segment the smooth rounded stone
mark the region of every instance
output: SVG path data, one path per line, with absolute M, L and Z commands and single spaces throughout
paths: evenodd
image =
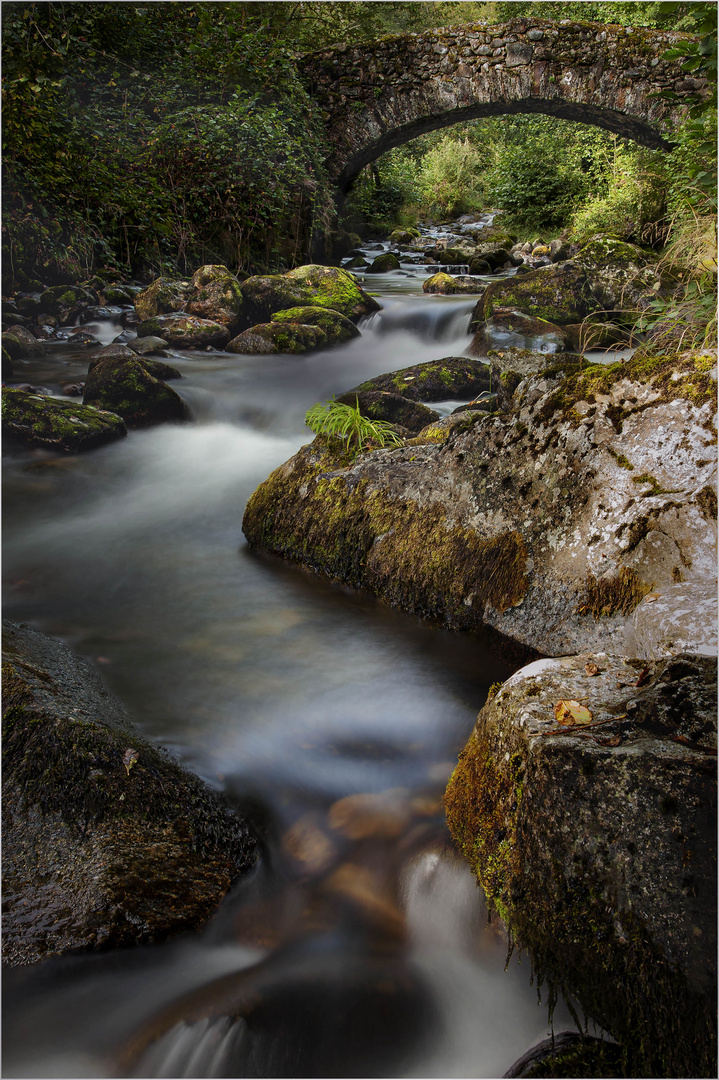
M 491 378 L 489 366 L 485 363 L 465 356 L 451 356 L 414 365 L 365 381 L 349 393 L 381 390 L 401 395 L 415 401 L 428 402 L 475 396 L 489 388 Z
M 390 242 L 397 245 L 402 245 L 411 244 L 416 240 L 420 238 L 419 230 L 412 228 L 406 228 L 398 227 L 391 232 L 389 238 Z
M 422 286 L 424 293 L 435 294 L 480 294 L 487 288 L 487 283 L 478 278 L 474 278 L 466 275 L 453 276 L 440 271 L 425 281 Z
M 109 358 L 102 360 L 88 371 L 83 399 L 85 404 L 93 404 L 116 413 L 124 419 L 129 428 L 142 428 L 168 422 L 179 422 L 189 419 L 189 410 L 178 394 L 155 375 L 153 369 L 157 363 L 132 354 L 130 358 Z
M 470 329 L 475 330 L 482 324 L 490 319 L 495 310 L 521 312 L 533 318 L 540 318 L 559 326 L 580 322 L 600 308 L 600 304 L 592 292 L 587 272 L 573 261 L 567 261 L 518 276 L 503 279 L 490 284 L 478 303 L 470 323 Z
M 434 421 L 439 419 L 439 414 L 420 403 L 402 395 L 385 391 L 361 391 L 350 392 L 337 398 L 339 402 L 353 406 L 357 404 L 362 415 L 374 420 L 381 420 L 400 425 L 415 434 Z
M 361 269 L 367 268 L 369 264 L 365 258 L 361 256 L 355 256 L 350 259 L 344 264 L 343 268 L 348 270 Z
M 649 660 L 659 660 L 679 653 L 688 652 L 710 656 L 717 656 L 717 593 L 715 584 L 704 582 L 696 583 L 686 582 L 665 587 L 659 592 L 651 593 L 642 600 L 632 616 L 632 627 L 637 654 Z
M 191 282 L 185 279 L 178 279 L 174 280 L 161 277 L 154 281 L 145 289 L 134 297 L 134 304 L 138 318 L 143 321 L 172 312 L 185 311 L 185 305 L 194 292 L 194 287 Z
M 327 346 L 328 342 L 327 334 L 320 326 L 306 325 L 294 322 L 271 322 L 254 326 L 244 331 L 226 345 L 226 352 L 239 354 L 260 355 L 283 354 L 298 355 L 313 351 Z
M 69 344 L 75 347 L 92 348 L 96 348 L 100 347 L 100 343 L 96 337 L 87 329 L 83 329 L 72 332 L 68 335 L 66 339 Z
M 344 343 L 354 338 L 361 336 L 358 328 L 350 319 L 331 309 L 314 306 L 307 306 L 293 308 L 272 314 L 272 322 L 283 323 L 296 323 L 317 326 L 325 333 L 328 345 L 335 345 Z
M 137 337 L 133 338 L 128 341 L 128 346 L 136 355 L 145 356 L 151 354 L 160 354 L 168 347 L 168 341 L 163 338 L 151 335 L 143 337 Z
M 98 351 L 89 362 L 88 369 L 88 373 L 101 362 L 105 360 L 132 360 L 136 358 L 136 354 L 126 345 L 119 343 L 111 343 Z
M 469 351 L 475 355 L 486 355 L 489 349 L 515 348 L 542 353 L 556 353 L 570 350 L 571 338 L 562 328 L 546 320 L 530 316 L 518 311 L 509 311 L 502 309 L 495 309 L 486 322 L 477 329 L 475 336 L 469 347 Z
M 214 321 L 183 313 L 176 312 L 171 314 L 159 315 L 145 320 L 137 325 L 137 337 L 153 336 L 163 338 L 173 347 L 203 349 L 209 346 L 223 350 L 229 339 L 229 332 L 226 326 Z
M 400 269 L 400 261 L 393 252 L 387 252 L 376 257 L 367 269 L 366 273 L 385 273 Z
M 23 390 L 4 387 L 2 391 L 2 425 L 5 436 L 33 446 L 73 453 L 91 450 L 123 437 L 127 434 L 127 428 L 120 416 L 111 411 L 28 392 Z
M 3 917 L 3 960 L 10 965 L 22 965 L 70 951 L 118 948 L 153 942 L 201 927 L 214 912 L 235 880 L 251 867 L 257 849 L 245 823 L 234 814 L 224 798 L 139 735 L 121 703 L 107 689 L 94 666 L 71 653 L 64 644 L 21 625 L 3 621 L 3 748 L 3 867 L 5 906 Z
M 716 944 L 717 916 L 716 821 L 717 671 L 715 658 L 684 654 L 654 663 L 591 651 L 577 656 L 538 660 L 519 670 L 487 701 L 448 784 L 445 801 L 449 829 L 516 943 L 530 951 L 534 971 L 557 991 L 574 1000 L 622 1045 L 628 1076 L 712 1076 L 716 1058 Z
M 489 275 L 493 273 L 493 269 L 488 260 L 480 257 L 476 257 L 469 260 L 468 265 L 468 270 L 471 275 Z M 487 285 L 485 281 L 483 285 Z
M 243 303 L 243 296 L 239 280 L 223 265 L 208 265 L 199 268 L 192 277 L 193 294 L 187 299 L 186 308 L 188 313 L 219 323 L 227 328 L 230 335 L 239 328 Z
M 42 355 L 43 350 L 38 340 L 26 327 L 19 325 L 14 325 L 2 333 L 2 344 L 12 359 L 22 359 L 33 356 Z

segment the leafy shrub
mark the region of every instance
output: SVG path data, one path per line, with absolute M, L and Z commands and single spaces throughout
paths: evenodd
M 305 418 L 306 424 L 317 434 L 326 434 L 342 440 L 349 449 L 359 452 L 368 444 L 375 444 L 381 447 L 389 444 L 402 446 L 402 440 L 394 430 L 392 424 L 386 421 L 371 419 L 362 415 L 359 408 L 358 398 L 355 407 L 333 400 L 316 404 L 309 409 Z
M 482 173 L 484 163 L 480 154 L 467 137 L 463 140 L 447 135 L 424 156 L 418 178 L 423 213 L 454 217 L 469 210 L 479 209 L 483 206 Z
M 640 243 L 650 242 L 654 237 L 665 238 L 667 229 L 661 227 L 666 208 L 667 183 L 663 155 L 631 146 L 617 143 L 611 167 L 602 192 L 591 195 L 571 214 L 571 232 L 580 242 L 598 232 L 609 232 L 625 240 Z

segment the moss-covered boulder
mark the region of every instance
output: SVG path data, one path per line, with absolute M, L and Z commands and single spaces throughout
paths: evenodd
M 597 237 L 584 245 L 571 261 L 586 272 L 592 292 L 602 307 L 609 311 L 641 312 L 659 297 L 666 299 L 676 284 L 668 270 L 658 267 L 658 258 L 655 253 L 612 237 Z
M 60 285 L 49 288 L 42 292 L 39 298 L 40 310 L 49 312 L 60 316 L 65 315 L 68 311 L 92 304 L 97 304 L 98 296 L 94 291 L 78 286 L 64 286 Z
M 592 292 L 588 276 L 584 269 L 571 261 L 545 267 L 525 274 L 492 282 L 487 288 L 477 305 L 470 324 L 475 331 L 481 324 L 490 319 L 495 309 L 516 311 L 563 326 L 567 324 L 580 322 L 587 316 L 598 310 L 601 305 Z
M 329 338 L 321 326 L 279 321 L 256 325 L 244 331 L 227 344 L 225 351 L 238 354 L 263 355 L 280 354 L 299 355 L 314 351 L 327 346 Z
M 169 343 L 164 338 L 148 335 L 141 337 L 137 337 L 127 343 L 131 351 L 141 356 L 145 356 L 153 354 L 164 355 L 164 351 L 167 347 Z
M 366 273 L 384 273 L 400 269 L 400 264 L 399 260 L 395 254 L 391 252 L 387 252 L 377 256 L 372 263 L 367 269 Z
M 542 353 L 554 353 L 568 351 L 571 346 L 571 338 L 562 328 L 546 320 L 531 316 L 518 311 L 495 308 L 487 320 L 479 326 L 468 349 L 473 355 L 485 356 L 490 349 L 515 348 Z
M 313 298 L 310 302 L 316 306 L 332 308 L 355 322 L 364 316 L 380 309 L 380 304 L 361 287 L 350 273 L 339 268 L 310 264 L 288 272 L 286 276 L 290 281 L 301 284 L 312 291 Z
M 398 227 L 391 232 L 389 238 L 390 242 L 396 245 L 403 245 L 412 244 L 412 242 L 421 236 L 419 230 L 413 227 L 406 228 Z
M 325 333 L 328 345 L 338 345 L 360 336 L 360 332 L 356 325 L 347 317 L 332 309 L 315 306 L 305 306 L 292 308 L 274 313 L 271 321 L 279 323 L 297 323 L 308 325 L 317 326 Z
M 512 676 L 485 705 L 448 785 L 445 801 L 449 829 L 515 941 L 530 951 L 535 971 L 583 1008 L 620 1042 L 625 1076 L 706 1077 L 716 1076 L 716 749 L 717 745 L 716 660 L 685 654 L 647 665 L 602 652 L 535 662 Z
M 435 420 L 439 419 L 439 414 L 420 403 L 402 395 L 380 390 L 353 392 L 341 396 L 336 400 L 352 406 L 358 405 L 361 414 L 373 420 L 386 421 L 406 429 L 410 432 L 418 432 L 424 427 Z
M 160 277 L 154 281 L 144 290 L 135 296 L 134 304 L 139 319 L 143 321 L 157 316 L 179 311 L 184 311 L 187 303 L 194 292 L 194 287 L 191 281 L 184 279 L 174 280 Z
M 162 338 L 174 347 L 187 349 L 224 348 L 230 337 L 227 327 L 215 321 L 179 312 L 147 318 L 137 326 L 137 337 L 153 336 Z
M 349 393 L 379 390 L 401 395 L 415 401 L 427 402 L 440 401 L 453 398 L 472 398 L 490 388 L 490 371 L 488 365 L 472 358 L 461 356 L 452 356 L 414 365 L 365 381 Z
M 223 265 L 205 265 L 196 271 L 192 278 L 193 293 L 186 303 L 186 311 L 201 318 L 211 320 L 226 326 L 231 335 L 240 326 L 243 297 L 239 280 Z
M 501 412 L 465 414 L 470 424 L 439 442 L 363 454 L 350 466 L 330 462 L 315 449 L 303 450 L 262 485 L 248 503 L 245 529 L 249 543 L 311 567 L 317 572 L 374 590 L 390 602 L 439 619 L 452 628 L 480 631 L 488 625 L 527 649 L 561 656 L 590 648 L 609 649 L 624 641 L 627 620 L 644 596 L 679 581 L 715 583 L 716 524 L 706 492 L 716 465 L 714 358 L 699 354 L 673 355 L 606 365 L 573 362 L 561 354 L 542 371 L 509 387 Z M 423 519 L 428 527 L 422 543 L 412 523 Z
M 424 292 L 430 294 L 467 294 L 474 295 L 483 293 L 487 286 L 485 281 L 465 275 L 453 276 L 442 272 L 438 272 L 424 282 L 422 287 Z
M 2 387 L 2 425 L 4 437 L 34 446 L 71 453 L 76 453 L 94 449 L 123 437 L 127 434 L 126 425 L 120 416 L 110 411 L 16 389 Z
M 118 305 L 122 306 L 134 304 L 136 294 L 134 292 L 120 284 L 103 284 L 100 289 L 100 293 L 103 303 L 107 305 Z
M 3 623 L 3 960 L 17 966 L 67 952 L 115 948 L 157 941 L 171 934 L 197 929 L 212 915 L 234 881 L 253 864 L 255 846 L 245 825 L 231 810 L 223 798 L 137 734 L 120 702 L 109 693 L 94 667 L 72 654 L 63 644 L 25 627 Z
M 182 379 L 181 372 L 175 367 L 160 360 L 156 360 L 135 351 L 127 346 L 111 344 L 94 354 L 93 358 L 88 365 L 88 374 L 94 370 L 101 362 L 108 360 L 125 362 L 126 361 L 139 361 L 144 369 L 150 373 L 154 378 L 165 380 Z
M 2 345 L 11 359 L 21 359 L 42 354 L 43 350 L 42 346 L 35 336 L 26 328 L 20 325 L 12 325 L 9 329 L 2 333 Z
M 311 264 L 282 275 L 271 275 L 251 277 L 241 284 L 244 302 L 243 315 L 249 326 L 269 322 L 273 314 L 295 307 L 308 306 L 331 308 L 355 322 L 361 317 L 379 309 L 380 305 L 362 289 L 351 274 L 339 268 Z
M 178 394 L 156 375 L 157 370 L 167 366 L 134 355 L 130 360 L 124 357 L 104 359 L 90 367 L 85 384 L 83 399 L 84 404 L 110 410 L 122 417 L 130 428 L 142 428 L 168 422 L 177 422 L 189 419 L 189 410 Z

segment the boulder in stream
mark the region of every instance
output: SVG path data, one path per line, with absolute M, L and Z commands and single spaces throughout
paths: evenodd
M 224 348 L 230 337 L 227 327 L 221 323 L 180 312 L 170 313 L 146 319 L 137 325 L 137 337 L 153 336 L 162 338 L 174 347 L 186 349 Z
M 160 277 L 154 281 L 144 290 L 135 297 L 134 304 L 139 319 L 143 321 L 172 312 L 183 311 L 194 290 L 193 283 L 185 279 L 172 280 Z
M 568 351 L 571 347 L 571 337 L 561 327 L 544 319 L 528 315 L 516 310 L 501 308 L 495 308 L 485 322 L 479 326 L 468 350 L 475 355 L 484 356 L 489 349 L 517 348 L 542 353 L 554 353 Z
M 708 1077 L 716 1075 L 716 754 L 717 750 L 716 659 L 685 654 L 646 664 L 601 652 L 532 662 L 512 676 L 485 704 L 444 795 L 449 828 L 515 942 L 530 951 L 536 976 L 575 1000 L 621 1044 L 625 1076 Z
M 35 336 L 26 328 L 20 325 L 11 325 L 9 329 L 2 333 L 2 345 L 11 359 L 21 359 L 42 354 L 43 350 L 42 346 Z
M 400 261 L 394 253 L 390 252 L 385 253 L 377 256 L 369 267 L 367 267 L 367 273 L 385 273 L 400 269 Z
M 465 356 L 452 356 L 417 364 L 365 381 L 350 392 L 382 390 L 401 395 L 415 401 L 430 402 L 463 397 L 471 398 L 490 388 L 490 370 L 487 364 Z
M 216 909 L 234 881 L 254 863 L 255 844 L 247 828 L 222 797 L 138 734 L 120 702 L 108 691 L 95 669 L 61 643 L 20 624 L 3 622 L 3 876 L 4 880 L 3 957 L 9 965 L 22 965 L 65 952 L 115 948 L 157 941 L 169 935 L 199 928 Z
M 186 309 L 188 313 L 225 325 L 231 335 L 240 326 L 243 297 L 239 280 L 224 265 L 205 265 L 198 269 L 192 277 L 193 293 L 187 302 Z
M 477 295 L 483 293 L 487 286 L 486 282 L 479 278 L 462 275 L 455 276 L 442 272 L 435 274 L 423 283 L 423 292 L 430 294 L 445 294 L 449 295 L 462 294 Z
M 131 353 L 131 358 L 106 358 L 90 366 L 86 380 L 83 401 L 86 405 L 91 404 L 110 410 L 122 417 L 130 428 L 141 428 L 167 422 L 176 422 L 188 419 L 189 412 L 182 398 L 162 380 L 168 377 L 179 377 L 180 373 L 170 366 Z
M 369 391 L 353 391 L 341 396 L 337 400 L 341 403 L 353 406 L 357 405 L 361 414 L 373 420 L 383 420 L 400 426 L 416 434 L 429 424 L 439 419 L 439 414 L 426 406 L 405 396 L 381 390 L 371 390 Z
M 501 279 L 490 284 L 479 301 L 472 316 L 470 327 L 474 331 L 490 319 L 495 310 L 521 312 L 531 317 L 545 320 L 559 326 L 580 322 L 589 315 L 599 310 L 601 305 L 592 292 L 588 275 L 585 268 L 572 261 L 544 267 L 519 276 Z
M 271 321 L 281 323 L 297 323 L 317 326 L 325 333 L 328 346 L 338 345 L 360 336 L 360 332 L 355 324 L 347 317 L 332 309 L 318 306 L 303 306 L 289 309 L 274 313 Z
M 230 341 L 226 347 L 227 352 L 240 354 L 259 355 L 281 354 L 298 355 L 313 351 L 328 346 L 328 336 L 320 326 L 291 322 L 279 321 L 259 324 L 249 328 Z
M 76 453 L 94 449 L 126 436 L 127 428 L 122 418 L 112 411 L 12 388 L 2 387 L 2 428 L 5 436 L 31 446 L 71 453 Z
M 274 313 L 300 306 L 316 306 L 333 309 L 356 323 L 363 315 L 379 310 L 380 306 L 356 281 L 351 274 L 340 268 L 309 264 L 283 274 L 251 277 L 241 284 L 244 303 L 243 314 L 249 325 L 267 323 Z

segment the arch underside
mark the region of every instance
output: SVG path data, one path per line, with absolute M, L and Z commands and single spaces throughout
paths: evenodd
M 475 103 L 469 106 L 452 109 L 445 113 L 423 116 L 387 131 L 379 138 L 363 146 L 351 156 L 337 177 L 338 193 L 347 194 L 362 168 L 389 150 L 429 132 L 471 120 L 495 116 L 524 113 L 545 115 L 601 128 L 650 148 L 665 151 L 672 150 L 672 145 L 659 131 L 640 119 L 618 111 L 597 106 L 558 99 L 527 98 L 513 101 Z

